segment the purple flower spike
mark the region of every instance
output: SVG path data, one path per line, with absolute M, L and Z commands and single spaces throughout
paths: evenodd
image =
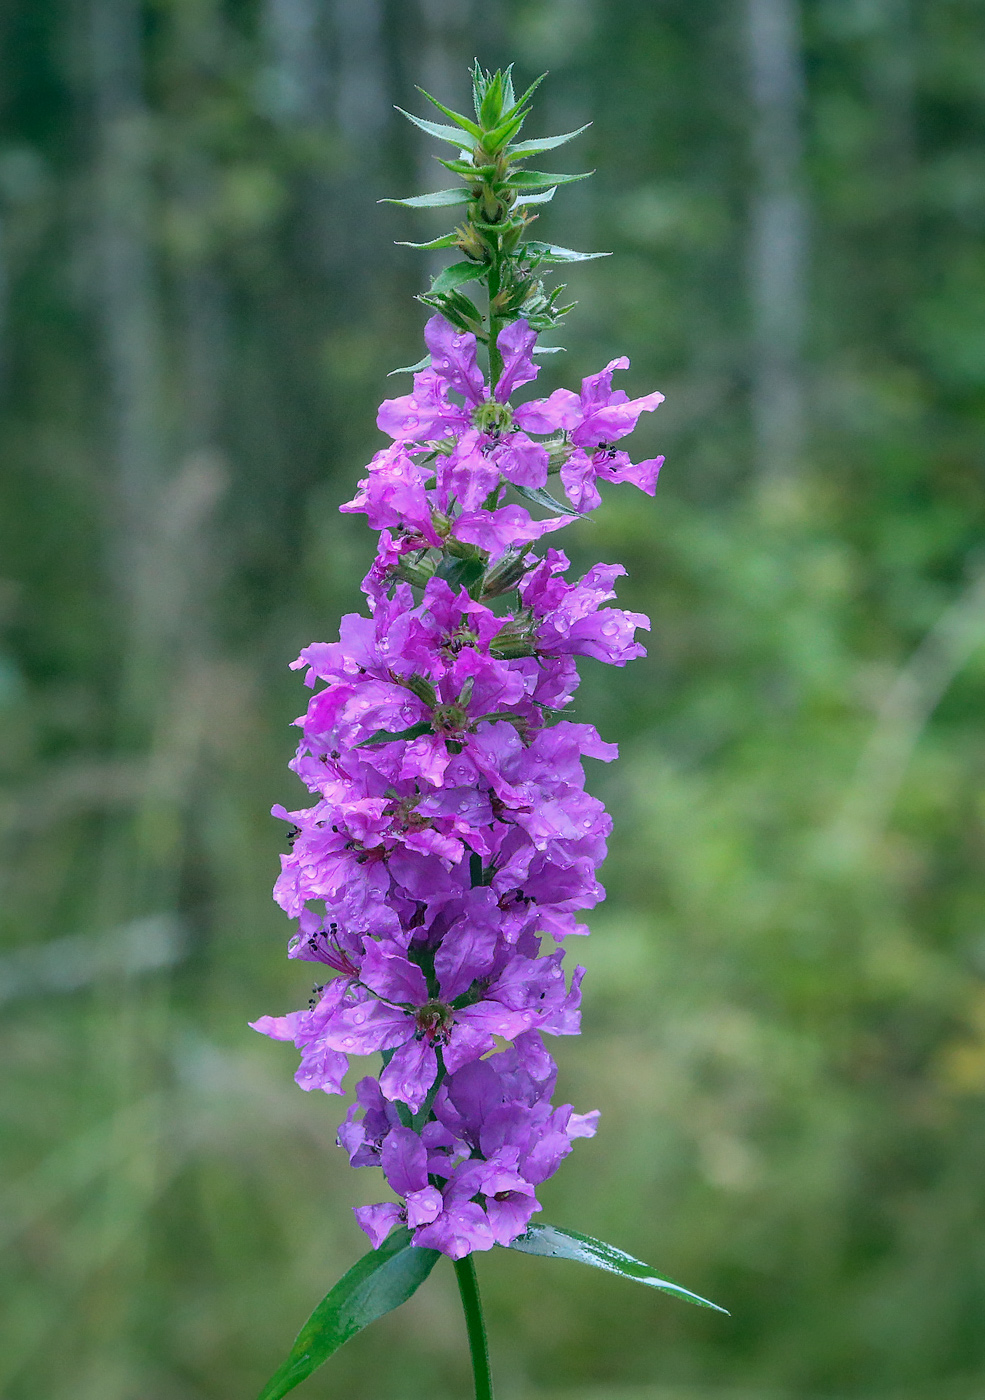
M 662 400 L 658 393 L 632 400 L 611 385 L 622 358 L 570 390 L 513 408 L 509 396 L 536 377 L 535 332 L 523 319 L 504 326 L 497 342 L 503 365 L 492 396 L 479 366 L 477 340 L 435 315 L 424 330 L 432 365 L 416 374 L 412 393 L 382 403 L 377 422 L 392 442 L 375 455 L 345 512 L 361 512 L 382 537 L 363 586 L 370 614 L 343 617 L 337 642 L 310 643 L 295 662 L 310 692 L 292 767 L 311 795 L 309 807 L 273 812 L 292 827 L 274 897 L 298 926 L 288 948 L 294 967 L 317 979 L 307 1009 L 252 1022 L 255 1030 L 299 1047 L 299 1086 L 342 1094 L 350 1055 L 382 1054 L 379 1078 L 363 1077 L 337 1137 L 353 1166 L 379 1165 L 398 1200 L 356 1208 L 357 1221 L 377 1249 L 397 1224 L 412 1230 L 414 1242 L 455 1258 L 515 1241 L 540 1207 L 536 1193 L 580 1138 L 594 1134 L 597 1115 L 550 1102 L 557 1072 L 542 1038 L 579 1032 L 582 968 L 565 977 L 561 944 L 588 931 L 576 918 L 605 896 L 597 877 L 611 823 L 601 802 L 585 790 L 584 760 L 616 757 L 591 726 L 558 718 L 578 685 L 577 657 L 619 665 L 645 654 L 635 632 L 650 627 L 646 616 L 611 605 L 621 566 L 597 564 L 575 583 L 561 550 L 531 548 L 573 518 L 549 511 L 560 488 L 579 514 L 599 506 L 599 482 L 629 482 L 652 494 L 662 457 L 635 463 L 613 445 Z

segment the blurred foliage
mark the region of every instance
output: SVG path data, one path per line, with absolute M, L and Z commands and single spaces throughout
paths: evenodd
M 576 156 L 599 171 L 543 212 L 543 236 L 617 254 L 568 277 L 581 304 L 543 381 L 569 384 L 625 351 L 632 392 L 663 388 L 668 400 L 637 437 L 669 460 L 654 503 L 613 490 L 594 524 L 567 531 L 576 564 L 627 563 L 621 602 L 654 615 L 651 658 L 612 676 L 588 663 L 577 713 L 622 743 L 621 763 L 590 778 L 617 822 L 587 962 L 585 1037 L 558 1045 L 564 1094 L 604 1120 L 544 1192 L 545 1218 L 613 1240 L 733 1310 L 726 1321 L 573 1268 L 496 1251 L 480 1260 L 501 1396 L 596 1400 L 980 1396 L 985 1378 L 985 802 L 985 554 L 982 549 L 985 403 L 985 24 L 977 0 L 804 0 L 799 12 L 808 330 L 792 362 L 808 425 L 801 463 L 764 472 L 750 404 L 763 354 L 745 248 L 759 177 L 741 18 L 755 0 L 460 0 L 11 0 L 1 9 L 0 278 L 3 472 L 0 476 L 0 993 L 3 1015 L 0 1393 L 13 1400 L 235 1400 L 256 1393 L 310 1308 L 365 1246 L 348 1209 L 378 1192 L 332 1145 L 341 1107 L 293 1087 L 294 1051 L 253 1037 L 246 1019 L 298 1005 L 308 989 L 282 955 L 287 927 L 268 899 L 282 835 L 268 808 L 296 797 L 289 723 L 304 702 L 287 662 L 355 605 L 371 537 L 336 511 L 379 441 L 373 421 L 388 369 L 417 360 L 426 261 L 391 240 L 432 237 L 437 220 L 375 203 L 418 186 L 433 153 L 390 109 L 417 106 L 414 83 L 460 103 L 473 51 L 489 66 L 516 59 L 521 80 L 551 68 L 534 134 L 594 121 Z M 467 1392 L 465 1344 L 450 1272 L 441 1268 L 409 1305 L 355 1340 L 305 1389 L 314 1395 L 449 1397 Z

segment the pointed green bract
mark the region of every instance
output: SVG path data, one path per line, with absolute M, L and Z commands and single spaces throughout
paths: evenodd
M 575 510 L 569 505 L 559 501 L 543 488 L 531 488 L 514 484 L 513 489 L 522 497 L 551 511 L 552 514 L 581 518 L 579 512 Z
M 420 250 L 438 250 L 456 246 L 458 241 L 458 235 L 452 232 L 429 241 L 420 243 L 401 240 L 395 240 L 396 246 L 405 246 Z
M 370 1250 L 345 1274 L 316 1308 L 300 1332 L 288 1357 L 261 1392 L 257 1400 L 281 1400 L 354 1335 L 372 1322 L 407 1301 L 428 1276 L 440 1256 L 437 1251 L 412 1246 L 410 1231 L 404 1228 L 395 1231 L 377 1250 Z
M 508 1248 L 529 1254 L 574 1260 L 672 1294 L 684 1300 L 728 1315 L 727 1310 L 712 1302 L 669 1280 L 661 1277 L 648 1265 L 615 1247 L 581 1233 L 543 1224 L 532 1224 L 526 1232 L 511 1243 Z
M 588 129 L 593 124 L 589 122 L 576 130 L 553 137 L 531 139 L 518 144 L 511 147 L 510 153 L 511 159 L 520 156 L 538 154 L 545 151 L 555 149 L 573 139 Z
M 484 265 L 464 262 L 449 266 L 436 276 L 431 285 L 430 292 L 434 294 L 452 290 L 471 281 L 477 280 L 486 275 L 488 268 Z
M 581 252 L 556 245 L 539 242 L 531 241 L 525 245 L 525 255 L 532 264 L 537 262 L 566 263 L 590 260 L 611 256 L 610 252 Z
M 551 202 L 557 189 L 556 185 L 541 193 L 534 193 L 529 195 L 523 194 L 517 202 L 527 206 L 545 204 Z
M 462 130 L 456 127 L 450 127 L 421 118 L 395 105 L 395 109 L 420 129 L 437 138 L 455 145 L 461 149 L 467 149 L 467 143 L 463 138 Z
M 389 198 L 381 199 L 379 203 L 389 203 L 414 208 L 430 208 L 451 206 L 468 202 L 472 197 L 471 192 L 465 188 L 458 188 L 438 191 L 418 196 L 397 199 Z
M 509 182 L 512 187 L 520 190 L 541 188 L 552 185 L 556 187 L 562 184 L 577 182 L 590 177 L 593 172 L 585 172 L 573 174 L 563 174 L 549 173 L 531 170 L 520 170 L 512 173 Z
M 476 140 L 481 140 L 482 134 L 481 128 L 464 116 L 445 106 L 420 86 L 417 90 L 440 111 L 458 126 L 468 133 Z
M 431 357 L 428 353 L 419 361 L 413 365 L 409 366 L 396 368 L 388 372 L 387 377 L 404 373 L 417 373 L 431 366 Z

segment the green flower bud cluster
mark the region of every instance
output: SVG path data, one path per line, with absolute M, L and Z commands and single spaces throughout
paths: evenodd
M 409 198 L 382 201 L 414 208 L 465 207 L 464 219 L 455 229 L 427 243 L 403 245 L 423 249 L 457 248 L 465 258 L 440 272 L 419 300 L 439 311 L 455 328 L 472 333 L 489 347 L 491 376 L 499 374 L 497 335 L 506 323 L 523 318 L 538 332 L 555 328 L 573 304 L 561 305 L 563 285 L 546 290 L 540 273 L 544 267 L 608 256 L 604 253 L 585 253 L 545 242 L 524 239 L 525 231 L 538 216 L 530 210 L 551 200 L 559 185 L 587 178 L 590 173 L 560 174 L 528 169 L 524 163 L 532 157 L 561 146 L 583 132 L 586 127 L 554 137 L 517 141 L 530 108 L 529 101 L 546 74 L 541 76 L 516 100 L 511 69 L 484 72 L 476 61 L 472 73 L 475 120 L 454 111 L 423 90 L 419 90 L 453 125 L 440 124 L 397 109 L 421 130 L 458 148 L 458 158 L 438 160 L 463 182 L 459 186 Z M 474 282 L 485 287 L 489 304 L 482 312 L 464 289 Z

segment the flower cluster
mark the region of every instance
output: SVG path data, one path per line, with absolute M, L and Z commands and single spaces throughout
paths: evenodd
M 629 482 L 652 494 L 662 458 L 635 464 L 615 445 L 662 396 L 633 399 L 611 385 L 621 358 L 571 391 L 511 406 L 513 391 L 536 378 L 535 331 L 521 318 L 499 331 L 496 383 L 486 383 L 478 364 L 476 338 L 436 314 L 425 328 L 430 364 L 415 375 L 412 394 L 383 402 L 377 422 L 392 444 L 377 454 L 347 511 L 363 512 L 381 539 L 363 588 L 370 612 L 343 618 L 338 643 L 312 643 L 297 659 L 312 694 L 293 767 L 316 801 L 309 809 L 274 812 L 293 826 L 274 897 L 298 925 L 289 955 L 321 965 L 308 1009 L 256 1021 L 256 1030 L 299 1046 L 301 1087 L 342 1094 L 350 1055 L 383 1054 L 380 1078 L 364 1078 L 338 1137 L 354 1166 L 379 1165 L 399 1201 L 360 1208 L 356 1216 L 376 1247 L 398 1221 L 412 1229 L 415 1243 L 457 1257 L 516 1239 L 539 1208 L 535 1188 L 553 1173 L 576 1137 L 593 1134 L 597 1116 L 551 1105 L 556 1070 L 542 1037 L 578 1033 L 581 969 L 565 978 L 563 940 L 588 931 L 576 917 L 604 896 L 596 876 L 611 823 L 601 803 L 586 792 L 582 758 L 615 758 L 593 727 L 558 718 L 577 686 L 578 655 L 620 666 L 644 653 L 634 634 L 649 624 L 644 616 L 609 606 L 619 566 L 596 565 L 577 583 L 566 580 L 567 558 L 556 548 L 535 554 L 532 543 L 599 504 L 598 481 Z M 547 493 L 550 479 L 558 478 L 568 506 Z

